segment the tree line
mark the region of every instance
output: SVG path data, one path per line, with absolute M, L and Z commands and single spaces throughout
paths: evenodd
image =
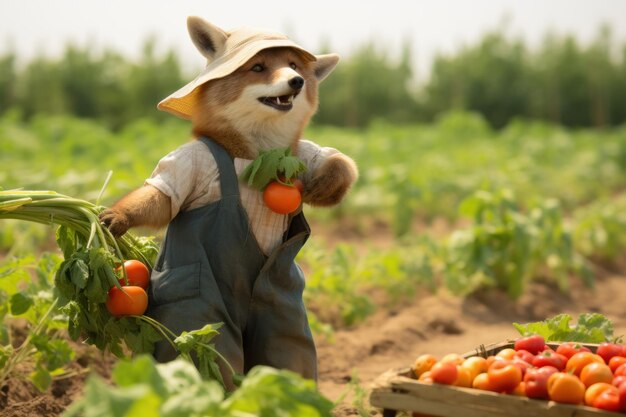
M 404 43 L 399 57 L 392 57 L 381 44 L 365 43 L 342 61 L 333 74 L 320 85 L 321 106 L 313 122 L 353 127 L 366 127 L 373 119 L 383 119 L 395 123 L 428 122 L 449 109 L 461 109 L 479 113 L 496 129 L 516 118 L 543 120 L 572 127 L 597 127 L 614 126 L 626 122 L 626 44 L 615 41 L 608 27 L 601 27 L 592 41 L 584 44 L 569 34 L 546 34 L 538 47 L 530 48 L 524 40 L 508 36 L 501 30 L 485 33 L 482 38 L 451 53 L 436 55 L 426 80 L 416 84 L 410 43 Z M 145 117 L 159 120 L 169 116 L 156 110 L 156 103 L 192 79 L 196 74 L 187 74 L 174 50 L 157 53 L 156 39 L 146 39 L 140 57 L 132 60 L 113 50 L 100 50 L 68 45 L 61 57 L 54 58 L 38 56 L 25 63 L 19 63 L 19 56 L 14 50 L 0 54 L 0 114 L 16 107 L 26 119 L 38 113 L 69 113 L 82 117 L 98 119 L 113 128 L 118 128 L 135 119 Z

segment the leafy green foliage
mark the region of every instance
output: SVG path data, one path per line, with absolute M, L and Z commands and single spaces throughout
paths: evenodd
M 290 185 L 295 177 L 306 170 L 306 166 L 301 159 L 293 155 L 290 147 L 260 151 L 258 157 L 247 166 L 240 175 L 240 179 L 251 187 L 262 191 L 271 181 L 276 181 Z
M 87 417 L 141 416 L 146 417 L 202 417 L 206 416 L 237 417 L 244 415 L 298 417 L 331 417 L 332 403 L 318 392 L 314 382 L 303 378 L 293 372 L 265 367 L 256 367 L 251 370 L 240 387 L 230 395 L 216 382 L 203 380 L 195 367 L 187 361 L 178 359 L 168 363 L 156 365 L 151 357 L 139 356 L 132 361 L 120 361 L 112 372 L 112 378 L 116 386 L 110 386 L 96 377 L 90 377 L 84 391 L 84 395 L 67 410 L 63 417 L 81 416 Z
M 545 341 L 569 341 L 585 343 L 600 343 L 608 341 L 613 341 L 613 325 L 611 321 L 601 314 L 597 313 L 585 313 L 579 315 L 578 319 L 575 325 L 569 323 L 574 319 L 568 314 L 560 314 L 552 318 L 537 322 L 523 324 L 513 323 L 513 326 L 519 331 L 522 336 L 526 336 L 536 334 L 544 337 Z

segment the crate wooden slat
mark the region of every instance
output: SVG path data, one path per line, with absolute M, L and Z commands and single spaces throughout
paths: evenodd
M 411 372 L 410 367 L 389 371 L 382 375 L 374 382 L 370 396 L 370 405 L 384 410 L 384 417 L 394 416 L 396 410 L 413 411 L 427 415 L 447 417 L 603 417 L 624 416 L 624 414 L 608 412 L 591 407 L 562 404 L 551 401 L 536 400 L 520 396 L 506 395 L 474 389 L 435 384 L 425 384 L 410 378 Z M 479 355 L 489 356 L 507 347 L 513 347 L 512 343 L 507 342 L 486 346 L 482 346 L 474 351 L 466 353 L 464 357 Z M 595 351 L 595 345 L 585 345 Z

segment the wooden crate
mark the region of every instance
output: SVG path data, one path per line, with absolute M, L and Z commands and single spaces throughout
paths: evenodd
M 561 404 L 552 401 L 536 400 L 521 396 L 507 395 L 481 390 L 437 384 L 426 384 L 410 378 L 412 372 L 410 368 L 387 371 L 374 382 L 370 396 L 370 405 L 383 409 L 383 417 L 394 417 L 398 411 L 416 412 L 425 415 L 449 417 L 603 417 L 624 416 L 624 414 L 609 412 L 590 407 Z M 513 347 L 512 341 L 488 346 L 482 346 L 462 356 L 467 357 L 477 355 L 485 357 L 492 355 L 505 348 Z M 594 352 L 597 345 L 584 344 Z M 558 344 L 547 343 L 555 348 Z

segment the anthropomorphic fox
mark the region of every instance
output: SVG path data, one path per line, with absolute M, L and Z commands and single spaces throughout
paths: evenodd
M 159 108 L 191 121 L 195 139 L 181 146 L 163 158 L 143 186 L 130 193 L 102 213 L 101 220 L 118 237 L 134 226 L 169 226 L 151 277 L 149 314 L 177 333 L 202 327 L 208 323 L 224 322 L 215 345 L 237 372 L 245 372 L 259 364 L 294 370 L 307 378 L 316 378 L 316 354 L 302 299 L 304 278 L 294 259 L 310 232 L 301 210 L 291 215 L 276 214 L 265 206 L 261 192 L 238 181 L 238 174 L 264 150 L 288 147 L 305 162 L 307 170 L 299 176 L 304 185 L 302 196 L 303 202 L 316 206 L 330 206 L 339 203 L 357 177 L 357 168 L 350 158 L 332 148 L 326 148 L 301 138 L 304 129 L 318 106 L 318 83 L 332 71 L 338 61 L 338 55 L 312 55 L 282 34 L 250 29 L 225 31 L 197 17 L 189 17 L 188 28 L 193 43 L 207 59 L 207 67 L 196 79 L 159 103 Z M 159 343 L 154 356 L 160 361 L 172 360 L 177 353 L 166 343 Z

